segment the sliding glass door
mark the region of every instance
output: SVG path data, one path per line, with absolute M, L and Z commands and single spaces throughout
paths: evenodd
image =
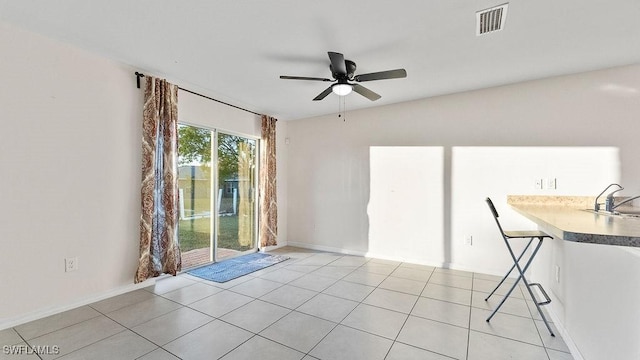
M 179 184 L 180 202 L 179 239 L 184 269 L 227 258 L 256 249 L 257 197 L 256 189 L 257 159 L 257 140 L 237 135 L 228 134 L 209 129 L 179 124 Z
M 211 262 L 213 258 L 213 252 L 212 241 L 213 237 L 212 206 L 212 187 L 213 183 L 212 160 L 212 130 L 180 124 L 178 128 L 179 138 L 178 160 L 179 208 L 179 219 L 178 236 L 182 258 L 182 264 L 184 269 Z
M 257 153 L 256 140 L 234 135 L 217 132 L 218 191 L 217 232 L 216 261 L 256 248 L 256 169 Z

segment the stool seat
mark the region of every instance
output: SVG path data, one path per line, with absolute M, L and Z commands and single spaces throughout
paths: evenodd
M 551 236 L 541 231 L 537 231 L 533 230 L 534 231 L 504 231 L 504 235 L 508 238 L 532 238 L 530 237 L 539 238 L 552 238 Z
M 540 306 L 549 304 L 552 301 L 540 283 L 531 283 L 526 279 L 525 274 L 542 244 L 544 238 L 551 238 L 553 237 L 541 231 L 533 231 L 529 230 L 517 231 L 504 231 L 498 219 L 499 215 L 491 199 L 487 197 L 486 201 L 491 211 L 511 257 L 514 263 L 499 283 L 485 299 L 486 302 L 504 282 L 514 269 L 517 269 L 518 275 L 517 279 L 512 285 L 501 301 L 486 320 L 488 323 L 511 294 L 518 284 L 521 279 L 524 283 L 526 288 L 549 332 L 551 336 L 555 336 Z M 510 243 L 514 239 L 529 239 L 527 244 L 518 257 L 514 253 Z M 525 264 L 523 267 L 519 264 L 535 239 L 538 241 Z M 535 296 L 531 288 L 536 286 L 546 300 L 540 302 Z

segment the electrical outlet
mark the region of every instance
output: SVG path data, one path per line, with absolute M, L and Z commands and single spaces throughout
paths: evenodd
M 547 181 L 547 189 L 557 189 L 557 183 L 556 178 L 548 178 Z
M 560 283 L 560 266 L 556 265 L 555 268 L 555 279 L 556 283 Z
M 74 258 L 65 258 L 65 272 L 69 272 L 78 270 L 78 258 L 76 257 L 72 257 Z
M 472 235 L 468 235 L 464 237 L 466 238 L 465 239 L 464 244 L 467 245 L 471 246 L 472 244 Z

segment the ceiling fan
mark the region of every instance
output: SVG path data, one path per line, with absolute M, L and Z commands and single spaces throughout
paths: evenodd
M 293 76 L 280 76 L 280 79 L 303 80 L 331 82 L 334 83 L 313 99 L 315 101 L 322 100 L 328 95 L 333 92 L 340 96 L 344 96 L 350 93 L 352 90 L 372 101 L 378 100 L 382 96 L 357 83 L 369 81 L 399 78 L 405 78 L 407 74 L 405 69 L 398 69 L 365 74 L 355 75 L 356 65 L 353 61 L 345 59 L 343 54 L 335 52 L 328 52 L 331 63 L 329 67 L 332 74 L 333 79 L 324 78 Z

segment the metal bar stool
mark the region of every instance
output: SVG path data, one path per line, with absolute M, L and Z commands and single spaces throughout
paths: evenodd
M 518 269 L 519 276 L 499 304 L 485 321 L 489 322 L 501 307 L 517 286 L 520 280 L 523 281 L 539 313 L 551 335 L 555 336 L 545 316 L 542 311 L 541 306 L 549 304 L 551 300 L 542 286 L 538 283 L 529 283 L 525 276 L 525 274 L 542 244 L 544 238 L 552 238 L 551 236 L 541 231 L 504 231 L 502 228 L 498 219 L 499 215 L 490 198 L 487 198 L 486 201 L 492 213 L 509 252 L 514 262 L 512 266 L 499 283 L 485 299 L 486 302 L 504 282 L 514 269 Z M 509 240 L 514 239 L 528 239 L 530 240 L 520 255 L 516 257 Z M 539 240 L 538 241 L 523 268 L 519 263 L 535 239 Z M 534 295 L 531 287 L 537 287 L 546 300 L 538 301 Z

